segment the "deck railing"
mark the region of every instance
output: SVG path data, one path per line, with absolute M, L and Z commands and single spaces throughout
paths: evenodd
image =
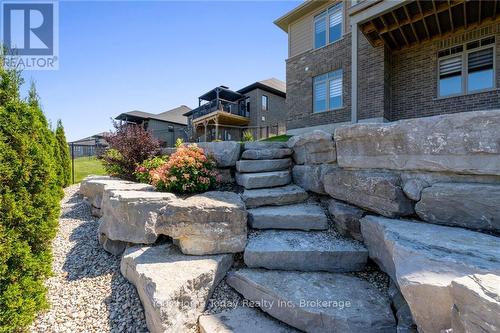
M 197 108 L 193 110 L 192 116 L 194 120 L 195 119 L 217 111 L 221 111 L 240 116 L 248 117 L 246 108 L 245 103 L 241 102 L 233 102 L 220 99 L 217 100 L 213 100 L 204 104 Z

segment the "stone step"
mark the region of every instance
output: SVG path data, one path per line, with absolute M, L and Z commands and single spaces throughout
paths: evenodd
M 316 271 L 341 272 L 361 271 L 367 262 L 368 252 L 364 246 L 358 242 L 337 237 L 333 234 L 325 232 L 285 231 L 266 230 L 250 237 L 244 253 L 244 261 L 247 266 L 253 268 L 263 268 L 281 270 Z
M 287 144 L 287 142 L 274 142 L 258 141 L 255 141 L 251 142 L 245 142 L 244 145 L 244 150 L 253 150 L 272 149 L 276 149 L 289 148 Z
M 257 229 L 287 229 L 310 230 L 324 230 L 328 229 L 328 219 L 321 206 L 314 204 L 303 203 L 301 204 L 289 205 L 277 207 L 263 207 L 251 209 L 248 210 L 248 220 L 251 227 Z
M 247 208 L 254 208 L 262 206 L 278 206 L 299 203 L 307 200 L 308 196 L 307 192 L 299 186 L 291 184 L 286 186 L 267 189 L 249 189 L 244 191 L 242 198 Z
M 137 246 L 130 247 L 125 251 L 121 261 L 120 269 L 123 276 L 136 287 L 140 299 L 144 308 L 146 323 L 150 332 L 192 332 L 193 328 L 197 326 L 198 319 L 207 305 L 215 288 L 224 277 L 233 262 L 233 256 L 228 254 L 207 256 L 195 256 L 182 254 L 177 247 L 172 244 L 163 244 L 149 247 Z
M 301 332 L 265 314 L 260 310 L 256 308 L 246 307 L 240 307 L 233 309 L 224 311 L 217 314 L 200 316 L 199 321 L 199 327 L 200 333 L 298 333 Z
M 293 151 L 288 148 L 271 148 L 269 149 L 255 149 L 245 150 L 242 155 L 240 159 L 259 160 L 280 159 L 285 158 L 291 156 Z
M 396 325 L 388 297 L 367 281 L 353 276 L 333 273 L 272 271 L 256 269 L 243 269 L 229 274 L 226 280 L 229 285 L 235 289 L 247 299 L 254 302 L 266 312 L 281 321 L 289 325 L 308 332 L 359 333 L 396 333 Z
M 236 169 L 238 172 L 249 173 L 263 172 L 274 171 L 286 170 L 290 168 L 291 164 L 291 158 L 284 158 L 286 159 L 262 160 L 241 160 L 236 162 Z
M 288 185 L 291 181 L 291 171 L 276 171 L 274 172 L 252 173 L 236 173 L 236 183 L 248 189 L 265 188 L 281 186 Z

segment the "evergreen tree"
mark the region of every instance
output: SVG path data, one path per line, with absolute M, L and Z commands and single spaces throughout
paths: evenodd
M 61 120 L 58 119 L 55 133 L 56 139 L 56 149 L 57 159 L 60 166 L 58 169 L 59 174 L 58 175 L 59 178 L 63 187 L 69 186 L 71 182 L 71 159 L 69 147 L 67 142 L 63 125 Z
M 55 138 L 39 105 L 38 100 L 31 97 L 26 102 L 19 97 L 19 90 L 22 80 L 19 72 L 4 69 L 1 57 L 0 60 L 0 332 L 18 332 L 31 323 L 38 311 L 48 306 L 44 281 L 51 273 L 51 241 L 56 233 L 59 210 L 59 200 L 63 194 L 57 178 L 55 155 Z

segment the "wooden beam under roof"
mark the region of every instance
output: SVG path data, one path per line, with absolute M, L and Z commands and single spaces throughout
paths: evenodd
M 442 36 L 442 31 L 440 22 L 438 12 L 437 14 L 437 10 L 435 0 L 431 0 L 432 2 L 435 13 L 435 17 L 437 26 L 439 31 L 439 35 Z

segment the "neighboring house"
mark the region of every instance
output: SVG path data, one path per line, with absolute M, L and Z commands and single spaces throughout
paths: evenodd
M 340 124 L 351 122 L 376 121 L 388 121 L 466 111 L 500 108 L 500 1 L 381 1 L 307 1 L 274 22 L 288 34 L 289 55 L 286 62 L 287 100 L 288 111 L 287 128 L 290 135 L 314 129 L 323 129 L 331 131 Z
M 191 135 L 191 140 L 196 141 L 231 140 L 241 140 L 244 131 L 250 131 L 255 139 L 277 135 L 285 132 L 286 103 L 285 105 L 286 91 L 285 82 L 273 78 L 254 83 L 236 91 L 231 90 L 225 86 L 219 86 L 199 97 L 199 107 L 185 114 L 188 118 L 188 124 Z
M 187 119 L 183 114 L 191 110 L 188 106 L 183 105 L 181 106 L 158 114 L 154 114 L 140 111 L 132 111 L 121 114 L 114 119 L 143 125 L 145 129 L 150 131 L 155 138 L 159 140 L 162 147 L 173 147 L 177 139 L 179 138 L 185 141 L 188 139 L 187 128 Z
M 85 138 L 68 143 L 70 147 L 70 152 L 74 157 L 93 156 L 97 155 L 109 146 L 107 141 L 104 139 L 107 133 L 103 132 Z

